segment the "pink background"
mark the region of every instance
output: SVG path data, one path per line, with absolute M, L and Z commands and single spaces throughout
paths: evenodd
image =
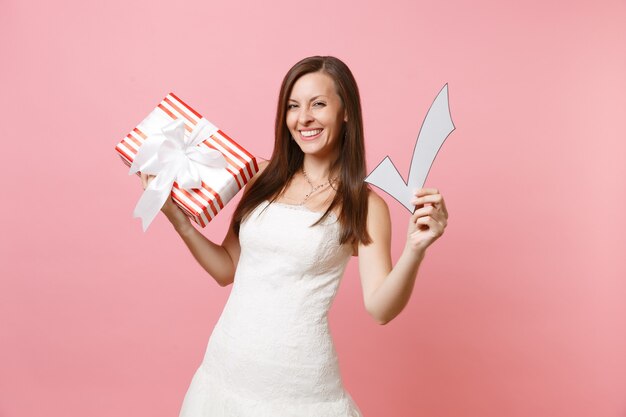
M 162 214 L 145 234 L 131 214 L 142 188 L 114 152 L 114 145 L 171 90 L 259 157 L 270 157 L 278 86 L 288 68 L 306 55 L 337 55 L 350 66 L 361 88 L 370 170 L 387 154 L 406 176 L 410 154 L 422 120 L 437 92 L 448 82 L 452 117 L 457 128 L 444 145 L 425 185 L 441 189 L 449 207 L 450 221 L 445 235 L 429 249 L 408 307 L 388 326 L 379 326 L 365 313 L 355 260 L 351 262 L 329 317 L 346 386 L 366 416 L 626 417 L 626 265 L 624 261 L 626 147 L 623 126 L 626 109 L 626 4 L 622 1 L 519 2 L 505 6 L 501 1 L 342 3 L 328 1 L 226 2 L 83 1 L 31 2 L 4 0 L 0 5 L 2 150 L 0 167 L 5 186 L 1 209 L 0 267 L 0 416 L 175 416 L 231 288 L 219 287 L 195 262 Z M 393 216 L 395 260 L 403 243 L 408 212 L 386 195 Z M 233 203 L 203 233 L 221 243 Z

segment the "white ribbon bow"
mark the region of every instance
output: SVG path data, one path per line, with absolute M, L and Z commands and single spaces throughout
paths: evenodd
M 178 119 L 161 128 L 162 132 L 150 135 L 138 151 L 130 168 L 129 175 L 139 172 L 156 176 L 145 190 L 134 209 L 133 217 L 141 217 L 144 233 L 156 216 L 170 195 L 174 181 L 182 188 L 188 190 L 201 187 L 202 180 L 207 182 L 207 176 L 211 174 L 211 169 L 222 169 L 226 167 L 226 161 L 219 151 L 203 146 L 197 146 L 213 134 L 216 129 L 205 119 L 201 119 L 187 138 L 185 136 L 184 120 Z

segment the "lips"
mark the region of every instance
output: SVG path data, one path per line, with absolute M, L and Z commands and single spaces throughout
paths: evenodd
M 301 139 L 306 141 L 308 140 L 312 140 L 316 139 L 320 136 L 323 131 L 323 129 L 310 129 L 306 130 L 302 130 L 300 131 L 300 135 Z

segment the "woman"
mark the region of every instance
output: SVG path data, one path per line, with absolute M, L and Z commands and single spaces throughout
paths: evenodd
M 184 213 L 169 199 L 162 210 L 204 269 L 222 286 L 233 284 L 231 294 L 210 338 L 203 361 L 193 378 L 182 405 L 180 417 L 263 416 L 357 417 L 363 415 L 343 385 L 332 340 L 328 329 L 327 314 L 350 256 L 358 256 L 364 303 L 368 313 L 380 324 L 386 324 L 400 313 L 409 300 L 418 269 L 428 246 L 441 236 L 447 224 L 447 211 L 442 195 L 435 189 L 417 189 L 413 202 L 417 209 L 410 218 L 404 251 L 393 269 L 390 254 L 391 223 L 387 204 L 363 182 L 366 174 L 362 119 L 358 87 L 348 67 L 337 58 L 314 56 L 302 60 L 289 70 L 281 86 L 275 128 L 275 145 L 271 159 L 260 164 L 260 171 L 247 185 L 222 245 L 213 243 L 196 230 Z M 142 175 L 144 189 L 152 178 Z

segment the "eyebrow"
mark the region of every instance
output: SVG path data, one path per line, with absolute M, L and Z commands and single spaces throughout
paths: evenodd
M 313 97 L 308 101 L 313 101 L 318 98 L 323 97 L 327 97 L 324 95 L 317 95 Z M 291 98 L 290 97 L 288 101 L 296 101 L 297 103 L 297 100 Z

